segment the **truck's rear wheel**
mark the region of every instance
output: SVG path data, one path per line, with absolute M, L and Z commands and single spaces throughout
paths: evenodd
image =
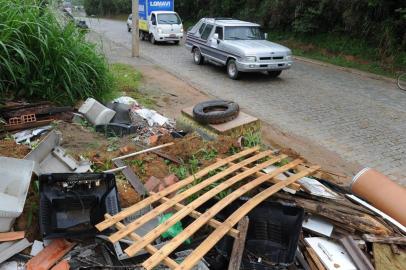
M 236 62 L 234 59 L 230 59 L 227 63 L 227 71 L 228 75 L 231 79 L 236 80 L 239 78 L 240 72 L 238 70 Z
M 201 53 L 199 48 L 194 48 L 193 51 L 193 57 L 194 63 L 198 65 L 202 65 L 204 62 L 204 58 Z

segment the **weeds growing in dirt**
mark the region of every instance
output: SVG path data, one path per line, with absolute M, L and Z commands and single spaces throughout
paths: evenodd
M 250 148 L 253 147 L 260 145 L 261 145 L 262 141 L 261 140 L 261 134 L 258 132 L 248 132 L 248 133 L 244 135 L 243 145 L 246 147 Z

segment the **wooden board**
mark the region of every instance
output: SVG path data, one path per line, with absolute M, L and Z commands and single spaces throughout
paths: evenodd
M 236 270 L 240 269 L 242 259 L 245 246 L 245 243 L 248 230 L 249 223 L 249 219 L 246 215 L 238 224 L 238 229 L 241 233 L 240 237 L 239 238 L 234 240 L 233 246 L 228 267 L 228 270 Z
M 127 255 L 133 256 L 143 248 L 152 255 L 141 265 L 146 269 L 152 269 L 162 262 L 172 269 L 192 269 L 211 248 L 223 237 L 227 234 L 232 236 L 236 239 L 240 239 L 240 230 L 233 228 L 239 221 L 261 202 L 287 186 L 297 188 L 296 181 L 317 171 L 320 167 L 312 166 L 299 172 L 295 167 L 303 165 L 303 161 L 299 159 L 294 160 L 268 174 L 261 173 L 261 170 L 286 158 L 283 154 L 274 156 L 272 151 L 265 151 L 257 153 L 258 148 L 251 148 L 230 157 L 219 160 L 214 164 L 200 171 L 192 178 L 190 177 L 157 193 L 151 193 L 149 197 L 131 207 L 113 216 L 105 215 L 106 220 L 95 226 L 100 230 L 114 226 L 119 230 L 108 237 L 114 243 L 129 235 L 134 242 L 125 251 Z M 198 232 L 202 227 L 208 225 L 215 229 L 181 264 L 177 264 L 169 257 L 184 241 Z M 249 200 L 232 214 L 226 221 L 222 222 L 214 219 L 216 215 L 240 197 L 254 191 L 265 182 L 274 184 Z M 196 219 L 181 232 L 158 250 L 151 244 L 162 234 L 175 224 L 187 216 L 191 216 Z M 171 209 L 175 211 L 171 217 L 141 237 L 135 234 L 134 231 L 150 220 Z M 141 217 L 128 224 L 124 225 L 120 221 L 133 213 L 134 209 L 140 209 L 155 202 L 159 204 L 155 208 Z M 225 191 L 229 192 L 203 213 L 199 213 L 196 209 L 216 196 Z M 285 172 L 293 170 L 297 172 L 284 180 L 278 180 L 277 176 Z M 199 197 L 185 205 L 186 199 L 199 192 Z M 178 192 L 172 199 L 166 196 Z M 195 185 L 185 189 L 183 188 L 194 182 Z M 215 174 L 203 179 L 208 173 Z
M 8 232 L 0 233 L 0 242 L 14 241 L 16 240 L 23 239 L 25 236 L 25 232 L 23 231 L 18 231 L 14 232 Z

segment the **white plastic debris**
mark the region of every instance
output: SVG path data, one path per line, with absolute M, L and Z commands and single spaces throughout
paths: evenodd
M 139 109 L 134 111 L 148 122 L 149 126 L 153 126 L 156 124 L 158 124 L 160 126 L 162 126 L 166 124 L 170 124 L 169 120 L 168 118 L 161 115 L 155 111 L 154 110 L 144 109 Z
M 117 98 L 113 100 L 115 102 L 124 104 L 129 105 L 134 105 L 139 106 L 138 102 L 133 98 L 128 96 L 123 96 L 118 98 Z
M 115 116 L 116 112 L 106 107 L 93 98 L 88 98 L 83 105 L 79 108 L 79 112 L 83 114 L 89 122 L 93 124 L 93 125 L 97 125 L 108 124 L 112 119 Z
M 40 241 L 35 240 L 33 243 L 32 248 L 30 254 L 31 256 L 35 256 L 41 251 L 44 249 L 44 243 Z

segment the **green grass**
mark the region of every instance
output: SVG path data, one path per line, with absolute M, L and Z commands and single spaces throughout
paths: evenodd
M 143 93 L 139 92 L 140 82 L 142 77 L 140 72 L 139 72 L 131 66 L 129 65 L 118 63 L 110 65 L 110 69 L 113 75 L 114 81 L 115 92 L 119 93 L 121 95 L 126 95 L 131 97 L 135 99 L 142 105 L 149 108 L 153 108 L 156 104 L 155 100 Z
M 30 101 L 41 100 L 46 100 L 61 104 L 71 105 L 90 96 L 102 101 L 110 100 L 114 96 L 112 84 L 112 78 L 105 57 L 97 52 L 94 45 L 85 41 L 85 32 L 78 30 L 73 23 L 62 24 L 48 8 L 39 1 L 14 0 L 16 1 L 0 0 L 0 99 L 15 98 L 19 99 L 23 98 Z
M 406 68 L 406 52 L 401 50 L 394 52 L 386 52 L 385 54 L 378 49 L 372 46 L 367 41 L 335 34 L 303 35 L 294 35 L 293 33 L 269 32 L 269 39 L 273 41 L 287 46 L 292 49 L 294 55 L 301 56 L 318 60 L 340 66 L 358 69 L 360 70 L 390 77 L 395 77 L 397 72 Z

